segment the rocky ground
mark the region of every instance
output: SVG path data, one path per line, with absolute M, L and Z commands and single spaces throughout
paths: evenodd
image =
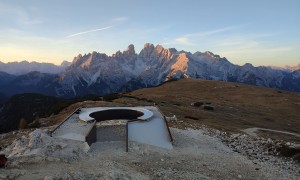
M 297 144 L 280 140 L 274 140 L 269 138 L 267 139 L 262 137 L 256 136 L 255 137 L 244 134 L 236 133 L 238 134 L 230 134 L 225 132 L 209 129 L 204 127 L 202 128 L 206 129 L 205 134 L 207 133 L 210 136 L 216 137 L 219 139 L 229 147 L 235 152 L 237 152 L 242 155 L 253 161 L 255 164 L 268 162 L 281 168 L 288 171 L 293 172 L 300 175 L 300 171 L 299 166 L 300 161 L 299 156 L 300 151 L 299 144 Z
M 167 150 L 138 143 L 130 142 L 130 148 L 128 153 L 125 152 L 125 142 L 99 142 L 92 145 L 90 149 L 83 143 L 77 143 L 53 138 L 48 135 L 47 130 L 37 130 L 16 140 L 13 144 L 7 147 L 1 152 L 7 155 L 9 160 L 6 168 L 0 170 L 0 179 L 109 179 L 300 179 L 300 171 L 299 164 L 289 158 L 284 158 L 278 154 L 276 146 L 280 146 L 279 142 L 274 141 L 270 139 L 256 138 L 240 134 L 231 134 L 203 127 L 197 130 L 189 129 L 181 130 L 183 129 L 170 128 L 174 139 L 174 150 Z

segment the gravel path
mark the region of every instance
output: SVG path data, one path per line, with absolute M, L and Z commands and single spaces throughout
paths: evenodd
M 260 128 L 255 127 L 253 128 L 249 128 L 242 130 L 244 132 L 249 135 L 254 137 L 258 137 L 256 133 L 258 130 L 262 130 L 267 131 L 279 133 L 290 135 L 297 137 L 299 137 L 300 139 L 300 134 L 289 132 L 285 131 L 273 130 L 274 129 Z

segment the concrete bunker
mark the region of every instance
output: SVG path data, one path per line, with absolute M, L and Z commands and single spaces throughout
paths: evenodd
M 173 149 L 172 142 L 173 140 L 166 120 L 164 116 L 158 108 L 153 106 L 147 106 L 145 107 L 104 107 L 80 108 L 80 110 L 76 110 L 73 114 L 57 127 L 53 131 L 53 136 L 69 139 L 84 141 L 91 145 L 96 142 L 117 141 L 121 141 L 126 142 L 126 151 L 128 151 L 128 145 L 129 141 L 134 141 L 169 149 Z M 75 138 L 77 137 L 83 137 L 81 138 Z
M 94 142 L 89 142 L 89 144 L 96 142 L 120 141 L 123 141 L 127 143 L 128 139 L 128 127 L 127 125 L 128 121 L 138 121 L 140 117 L 141 117 L 145 114 L 141 111 L 143 110 L 135 109 L 111 108 L 112 109 L 106 109 L 90 113 L 89 116 L 95 120 L 96 122 L 95 126 L 96 128 L 96 136 L 93 141 L 92 139 L 94 138 L 88 138 Z M 91 131 L 91 136 L 95 136 Z

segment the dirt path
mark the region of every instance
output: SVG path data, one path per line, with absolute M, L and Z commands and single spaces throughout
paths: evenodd
M 300 139 L 300 134 L 288 132 L 286 131 L 282 131 L 270 129 L 264 128 L 260 128 L 254 127 L 256 128 L 249 128 L 242 130 L 242 131 L 251 136 L 256 137 L 257 137 L 256 131 L 257 132 L 259 130 L 261 130 L 273 132 L 285 134 L 290 135 L 297 137 L 299 137 Z
M 5 169 L 0 169 L 0 176 L 17 174 L 18 179 L 57 179 L 61 178 L 68 179 L 299 179 L 300 177 L 285 170 L 279 168 L 267 162 L 256 162 L 252 161 L 238 153 L 234 152 L 217 138 L 207 135 L 201 130 L 182 130 L 171 128 L 174 139 L 174 150 L 167 150 L 137 143 L 130 142 L 130 148 L 128 153 L 125 152 L 125 142 L 111 142 L 95 143 L 87 154 L 78 159 L 68 160 L 58 160 L 42 161 L 39 163 L 31 163 Z

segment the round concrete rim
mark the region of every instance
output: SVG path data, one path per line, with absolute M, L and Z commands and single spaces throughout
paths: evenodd
M 139 120 L 147 120 L 153 116 L 153 112 L 147 109 L 138 107 L 114 107 L 104 108 L 100 107 L 102 108 L 91 108 L 84 111 L 79 114 L 79 119 L 86 122 L 94 120 L 96 120 L 92 117 L 90 117 L 90 114 L 95 112 L 108 110 L 115 109 L 121 109 L 132 110 L 139 111 L 143 113 L 143 116 L 138 117 Z

